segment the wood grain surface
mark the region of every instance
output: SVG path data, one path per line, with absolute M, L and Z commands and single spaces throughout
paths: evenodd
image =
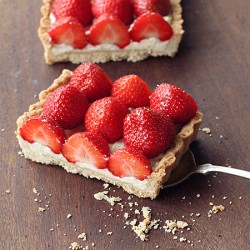
M 58 77 L 64 67 L 73 70 L 77 65 L 63 63 L 49 66 L 44 63 L 43 49 L 37 35 L 37 30 L 39 23 L 41 1 L 15 0 L 1 0 L 0 56 L 1 60 L 0 73 L 1 78 L 0 113 L 0 249 L 68 249 L 72 242 L 77 242 L 83 246 L 94 249 L 250 249 L 249 194 L 250 184 L 249 180 L 222 174 L 203 176 L 195 176 L 179 186 L 163 190 L 157 200 L 140 199 L 129 195 L 117 187 L 110 187 L 109 195 L 122 197 L 123 210 L 120 205 L 111 206 L 107 201 L 97 201 L 92 195 L 105 189 L 102 182 L 70 174 L 58 167 L 41 165 L 25 159 L 19 155 L 20 149 L 14 134 L 17 117 L 27 110 L 28 106 L 37 100 L 36 94 L 50 85 L 54 78 Z M 153 88 L 158 84 L 164 82 L 174 83 L 189 92 L 196 100 L 205 117 L 201 128 L 210 128 L 212 136 L 200 131 L 197 139 L 191 146 L 198 163 L 208 162 L 219 165 L 228 165 L 250 171 L 250 138 L 249 133 L 250 125 L 250 59 L 249 55 L 250 37 L 249 0 L 230 1 L 222 0 L 218 1 L 191 0 L 183 1 L 185 34 L 178 53 L 174 59 L 166 58 L 152 58 L 138 63 L 112 62 L 101 65 L 113 81 L 123 75 L 132 73 L 140 75 Z M 130 225 L 125 224 L 124 213 L 128 212 L 131 221 L 135 216 L 135 209 L 141 210 L 145 206 L 152 208 L 152 219 L 160 220 L 158 229 L 153 229 L 149 232 L 148 241 L 144 242 L 137 238 Z M 176 220 L 188 221 L 190 230 L 184 229 L 173 234 L 165 232 L 163 228 L 165 220 Z M 224 211 L 208 216 L 209 211 L 212 207 L 211 203 L 226 206 Z M 86 233 L 88 240 L 77 239 L 80 233 Z M 39 212 L 39 207 L 45 208 L 45 212 Z M 33 188 L 38 189 L 38 194 L 33 193 Z M 180 237 L 186 238 L 185 242 L 180 242 Z M 67 218 L 68 213 L 73 217 Z M 134 203 L 131 208 L 129 202 Z

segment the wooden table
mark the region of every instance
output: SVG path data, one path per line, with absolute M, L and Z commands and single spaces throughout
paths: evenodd
M 1 18 L 0 41 L 1 75 L 0 148 L 1 165 L 0 176 L 0 249 L 68 249 L 73 241 L 91 249 L 245 249 L 249 249 L 249 208 L 250 202 L 249 195 L 250 181 L 245 179 L 221 174 L 205 176 L 195 176 L 179 186 L 162 191 L 156 200 L 140 199 L 129 195 L 119 188 L 111 187 L 108 194 L 121 197 L 124 209 L 119 205 L 112 206 L 105 201 L 96 201 L 92 195 L 105 189 L 102 182 L 70 174 L 58 167 L 41 165 L 25 159 L 19 155 L 20 149 L 14 134 L 17 117 L 27 110 L 28 106 L 37 100 L 36 94 L 51 84 L 52 80 L 57 77 L 63 68 L 74 69 L 76 65 L 62 63 L 51 66 L 46 65 L 43 58 L 43 49 L 37 35 L 40 16 L 40 6 L 42 1 L 13 0 L 0 2 Z M 249 17 L 250 1 L 246 0 L 234 1 L 215 1 L 190 0 L 183 2 L 185 25 L 185 35 L 178 54 L 174 59 L 165 58 L 152 58 L 139 63 L 112 62 L 101 65 L 113 81 L 123 75 L 133 73 L 138 74 L 154 88 L 158 84 L 164 82 L 174 83 L 192 94 L 197 101 L 200 109 L 204 114 L 203 128 L 210 128 L 211 134 L 200 131 L 197 139 L 191 146 L 198 163 L 210 162 L 219 165 L 229 165 L 250 171 L 250 138 L 249 133 L 250 125 L 250 59 L 249 55 L 250 39 L 250 21 Z M 136 209 L 141 210 L 143 206 L 149 206 L 152 210 L 152 218 L 160 220 L 158 229 L 152 229 L 149 234 L 148 241 L 144 242 L 137 238 L 130 226 L 125 224 L 124 213 L 128 212 L 132 219 Z M 165 220 L 176 220 L 188 222 L 190 230 L 180 230 L 175 234 L 165 233 L 163 227 Z M 226 210 L 208 215 L 212 205 L 223 205 Z M 78 235 L 86 232 L 87 240 L 78 239 Z M 39 212 L 39 207 L 47 209 L 43 212 Z M 129 202 L 134 203 L 131 208 Z

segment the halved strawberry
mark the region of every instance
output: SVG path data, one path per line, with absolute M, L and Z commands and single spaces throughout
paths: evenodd
M 122 48 L 129 44 L 130 42 L 130 38 L 128 30 L 124 23 L 119 19 L 117 17 L 105 15 L 106 16 L 100 16 L 96 21 L 91 27 L 90 29 L 88 38 L 90 43 L 94 45 L 101 44 L 105 43 L 114 44 Z
M 62 17 L 58 19 L 52 24 L 51 24 L 48 30 L 48 33 L 51 38 L 52 43 L 61 44 L 65 44 L 70 45 L 74 48 L 76 49 L 80 49 L 84 48 L 87 44 L 87 42 L 84 28 L 76 18 L 72 17 Z
M 92 11 L 95 18 L 97 18 L 103 15 L 103 14 L 107 14 L 110 16 L 115 16 L 117 17 L 127 25 L 131 23 L 133 19 L 133 9 L 132 4 L 130 0 L 93 0 L 92 3 Z
M 113 84 L 111 93 L 113 97 L 115 97 L 125 104 L 129 107 L 136 108 L 138 107 L 149 106 L 149 97 L 151 93 L 151 92 L 147 84 L 143 79 L 136 75 L 126 75 L 116 80 Z
M 79 132 L 74 134 L 70 137 L 67 140 L 64 144 L 62 149 L 62 153 L 66 159 L 70 162 L 74 163 L 78 162 L 83 163 L 90 164 L 100 169 L 106 168 L 108 160 L 109 154 L 109 145 L 101 135 L 95 133 L 87 132 Z
M 131 26 L 130 31 L 130 35 L 132 39 L 133 40 L 137 42 L 141 41 L 141 40 L 146 38 L 155 37 L 162 41 L 168 40 L 172 37 L 173 33 L 172 27 L 170 26 L 168 22 L 164 20 L 164 19 L 160 14 L 152 12 L 148 12 L 135 19 L 135 20 Z
M 77 89 L 85 94 L 90 102 L 92 102 L 96 100 L 110 95 L 111 94 L 112 82 L 105 72 L 101 67 L 96 64 L 89 62 L 88 63 L 84 63 L 78 66 L 74 71 L 70 81 L 70 85 L 76 87 Z
M 133 0 L 133 5 L 136 16 L 139 16 L 147 12 L 155 12 L 160 14 L 160 15 L 164 16 L 168 15 L 171 9 L 171 7 L 170 0 Z
M 198 109 L 197 105 L 195 101 L 192 96 L 191 96 L 186 92 L 178 87 L 170 84 L 164 83 L 156 88 L 152 94 L 150 98 L 150 108 L 155 111 L 160 112 L 168 116 L 172 119 L 175 124 L 184 124 L 188 122 L 196 113 Z
M 111 155 L 108 164 L 108 168 L 111 173 L 116 176 L 123 177 L 135 177 L 136 179 L 143 180 L 148 178 L 152 171 L 151 165 L 149 161 L 145 156 L 138 152 L 134 150 L 126 148 L 123 148 L 116 151 L 112 154 Z
M 24 123 L 20 129 L 20 134 L 24 140 L 25 140 L 31 143 L 37 142 L 43 144 L 41 145 L 48 146 L 54 154 L 59 154 L 61 150 L 63 144 L 65 140 L 65 133 L 61 127 L 55 121 L 48 117 L 44 116 L 33 116 L 28 120 Z
M 170 118 L 154 111 L 144 107 L 145 108 L 136 108 L 131 114 L 127 115 L 124 121 L 124 142 L 126 146 L 130 148 L 138 151 L 142 153 L 147 157 L 152 158 L 166 151 L 171 145 L 173 141 L 175 130 L 174 125 Z
M 93 17 L 92 14 L 91 8 L 91 4 L 90 0 L 55 0 L 52 7 L 52 13 L 56 16 L 54 17 L 59 18 L 69 16 L 75 17 L 82 25 L 86 25 L 90 23 Z
M 114 97 L 107 97 L 100 99 L 93 102 L 87 111 L 85 117 L 85 127 L 87 131 L 92 131 L 100 133 L 108 142 L 108 143 L 112 143 L 122 138 L 123 132 L 123 122 L 125 117 L 129 112 L 129 111 L 126 105 L 122 103 Z
M 43 114 L 54 119 L 57 123 L 58 122 L 63 129 L 70 129 L 74 128 L 84 121 L 85 114 L 88 108 L 88 101 L 85 94 L 80 92 L 77 88 L 69 85 L 65 85 L 60 87 L 50 94 L 46 100 L 43 106 Z

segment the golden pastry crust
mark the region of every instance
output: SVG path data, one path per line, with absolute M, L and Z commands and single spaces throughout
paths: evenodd
M 150 56 L 168 56 L 173 57 L 177 51 L 184 32 L 182 25 L 183 24 L 182 13 L 182 8 L 180 4 L 181 0 L 170 0 L 172 6 L 171 23 L 174 33 L 172 37 L 165 46 L 158 50 L 155 43 L 150 47 L 143 49 L 121 49 L 111 50 L 107 49 L 87 50 L 78 50 L 62 51 L 58 53 L 53 50 L 53 44 L 50 43 L 50 38 L 47 31 L 50 24 L 50 17 L 51 7 L 54 1 L 55 0 L 43 0 L 43 4 L 41 8 L 42 17 L 40 21 L 40 25 L 38 30 L 38 34 L 44 48 L 44 55 L 46 63 L 51 64 L 58 62 L 67 61 L 78 64 L 78 63 L 87 62 L 103 63 L 109 61 L 116 61 L 125 60 L 134 62 L 143 60 Z
M 171 174 L 171 172 L 179 163 L 181 158 L 188 149 L 191 142 L 195 139 L 198 132 L 199 126 L 202 121 L 202 115 L 199 111 L 196 114 L 188 124 L 184 125 L 176 136 L 172 146 L 163 156 L 158 163 L 153 169 L 153 171 L 147 181 L 146 188 L 142 188 L 123 182 L 123 178 L 112 178 L 100 172 L 94 172 L 89 169 L 85 169 L 68 162 L 63 158 L 57 159 L 52 156 L 45 153 L 38 152 L 26 147 L 23 139 L 21 138 L 19 129 L 30 117 L 41 114 L 43 105 L 49 94 L 59 87 L 68 84 L 72 76 L 72 72 L 68 70 L 63 70 L 62 74 L 56 79 L 48 89 L 42 91 L 39 95 L 39 102 L 30 105 L 29 110 L 17 119 L 17 130 L 16 132 L 18 140 L 25 157 L 34 161 L 46 164 L 60 165 L 68 172 L 76 174 L 77 173 L 87 177 L 100 179 L 104 181 L 121 187 L 129 193 L 139 197 L 155 199 Z

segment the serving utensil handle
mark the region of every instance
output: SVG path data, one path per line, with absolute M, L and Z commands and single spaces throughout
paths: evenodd
M 221 166 L 218 166 L 210 164 L 203 164 L 198 166 L 195 172 L 198 173 L 206 174 L 212 172 L 216 172 L 225 173 L 238 176 L 245 178 L 250 179 L 250 172 L 248 171 L 234 168 Z

